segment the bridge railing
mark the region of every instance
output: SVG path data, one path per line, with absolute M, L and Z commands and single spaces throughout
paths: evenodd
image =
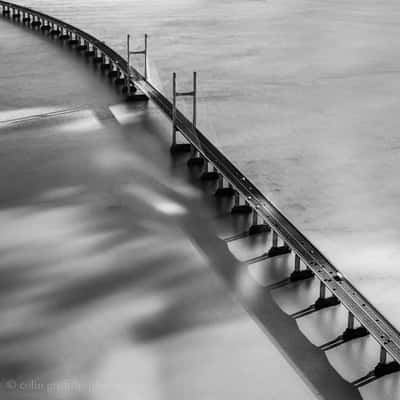
M 400 362 L 400 335 L 398 331 L 355 287 L 285 216 L 259 189 L 208 140 L 206 136 L 189 121 L 179 110 L 175 110 L 175 128 L 188 141 L 191 149 L 197 152 L 207 165 L 211 166 L 219 181 L 219 186 L 221 190 L 225 182 L 235 195 L 237 207 L 242 202 L 245 210 L 251 210 L 254 222 L 260 221 L 270 228 L 273 234 L 273 246 L 270 252 L 270 257 L 290 251 L 294 253 L 294 270 L 288 280 L 297 281 L 315 276 L 320 282 L 320 296 L 314 305 L 321 308 L 340 303 L 348 310 L 348 326 L 343 337 L 348 340 L 365 335 L 353 326 L 356 319 L 359 323 L 361 328 L 371 334 L 381 348 L 380 358 L 375 373 L 383 375 L 397 370 Z M 170 100 L 157 90 L 145 77 L 132 67 L 129 74 L 127 61 L 103 42 L 91 35 L 65 22 L 38 11 L 12 3 L 0 0 L 0 7 L 3 14 L 31 24 L 35 21 L 39 21 L 38 26 L 49 25 L 51 29 L 60 29 L 68 35 L 86 43 L 115 66 L 118 72 L 133 79 L 133 83 L 147 95 L 172 121 L 174 109 Z M 387 362 L 387 353 L 393 358 L 394 362 Z M 278 246 L 278 239 L 282 240 L 283 246 Z M 331 296 L 326 298 L 327 290 Z

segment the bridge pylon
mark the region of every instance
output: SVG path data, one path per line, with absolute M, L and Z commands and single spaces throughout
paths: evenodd
M 128 97 L 132 95 L 132 93 L 136 91 L 136 89 L 132 82 L 133 82 L 132 70 L 131 65 L 131 56 L 136 55 L 144 55 L 144 79 L 147 80 L 148 76 L 147 62 L 148 46 L 148 36 L 146 33 L 144 36 L 144 50 L 131 50 L 131 37 L 129 33 L 127 36 L 127 53 L 128 73 L 126 76 L 126 85 Z
M 180 153 L 191 152 L 191 145 L 188 143 L 178 144 L 176 138 L 177 140 L 177 129 L 176 125 L 177 113 L 177 97 L 193 97 L 192 120 L 192 125 L 194 130 L 196 130 L 197 118 L 197 72 L 193 72 L 193 87 L 191 91 L 183 92 L 178 92 L 176 89 L 176 72 L 173 72 L 172 77 L 172 95 L 173 99 L 172 104 L 172 138 L 171 153 L 175 154 Z

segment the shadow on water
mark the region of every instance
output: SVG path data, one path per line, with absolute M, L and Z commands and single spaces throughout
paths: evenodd
M 119 125 L 121 110 L 114 109 L 113 116 L 101 119 L 96 112 L 60 117 L 58 125 L 48 119 L 6 128 L 1 138 L 3 155 L 0 162 L 0 188 L 7 198 L 0 201 L 0 278 L 1 324 L 0 331 L 0 369 L 13 385 L 24 385 L 33 380 L 49 385 L 67 380 L 84 386 L 77 390 L 61 390 L 64 399 L 90 399 L 87 387 L 95 379 L 98 370 L 122 342 L 139 349 L 156 349 L 163 344 L 206 329 L 220 329 L 228 335 L 230 324 L 243 322 L 244 313 L 209 266 L 214 267 L 245 303 L 249 310 L 278 341 L 280 347 L 290 355 L 294 364 L 316 382 L 319 390 L 328 381 L 348 388 L 333 370 L 328 367 L 326 357 L 299 332 L 294 321 L 282 312 L 265 289 L 255 283 L 229 251 L 226 242 L 217 239 L 212 214 L 204 205 L 204 196 L 178 176 L 179 163 L 186 164 L 184 159 L 171 162 L 166 143 L 161 140 L 158 121 L 150 108 L 129 111 L 126 125 Z M 178 350 L 179 354 L 213 346 L 214 342 L 206 337 Z M 33 398 L 55 398 L 50 390 L 32 388 L 29 393 Z M 231 230 L 246 228 L 248 221 L 231 219 Z M 6 395 L 20 400 L 27 392 L 6 389 Z M 157 353 L 160 365 L 169 364 L 168 350 Z M 133 359 L 128 370 L 139 371 L 141 364 Z M 249 239 L 249 250 L 260 245 L 255 239 Z M 336 387 L 326 398 L 333 399 L 337 392 Z M 221 215 L 226 215 L 231 204 L 226 204 Z M 221 358 L 227 357 L 233 347 L 228 347 Z M 174 371 L 179 376 L 182 372 L 179 365 Z M 316 367 L 324 372 L 315 374 Z
M 54 398 L 54 393 L 46 389 L 50 385 L 68 380 L 84 385 L 91 381 L 103 359 L 124 340 L 137 345 L 204 326 L 242 318 L 241 314 L 208 267 L 211 262 L 224 263 L 224 257 L 198 250 L 197 240 L 209 241 L 212 234 L 209 212 L 202 206 L 199 192 L 169 174 L 169 158 L 162 145 L 152 146 L 157 137 L 137 135 L 138 132 L 154 132 L 156 125 L 146 117 L 136 119 L 125 128 L 119 126 L 113 118 L 100 119 L 98 113 L 56 117 L 5 127 L 1 133 L 3 152 L 0 174 L 2 193 L 7 194 L 0 200 L 0 317 L 0 363 L 1 389 L 7 398 Z M 86 386 L 77 390 L 59 390 L 57 398 L 91 398 Z M 77 122 L 88 119 L 100 121 L 89 130 L 79 129 Z

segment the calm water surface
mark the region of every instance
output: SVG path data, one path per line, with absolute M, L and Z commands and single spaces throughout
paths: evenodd
M 34 0 L 20 2 L 59 17 L 93 33 L 124 54 L 125 34 L 130 31 L 140 48 L 143 32 L 150 34 L 150 79 L 167 94 L 171 91 L 171 71 L 177 71 L 179 88 L 189 87 L 192 70 L 198 70 L 200 93 L 199 126 L 283 211 L 396 326 L 400 329 L 400 311 L 396 294 L 399 285 L 400 187 L 397 177 L 400 164 L 399 150 L 400 72 L 399 3 L 395 1 L 338 1 L 324 2 L 312 0 L 285 1 L 210 1 L 206 0 L 136 1 L 67 1 Z M 54 46 L 41 39 L 52 55 L 51 64 L 43 51 L 35 54 L 26 33 L 9 27 L 6 34 L 13 38 L 11 42 L 2 37 L 0 53 L 19 55 L 30 50 L 29 64 L 9 65 L 6 60 L 0 64 L 1 110 L 5 119 L 23 114 L 23 108 L 62 109 L 78 105 L 93 108 L 119 101 L 106 86 L 95 84 L 96 77 L 79 62 L 72 68 L 54 54 Z M 49 86 L 42 86 L 45 62 Z M 191 105 L 183 102 L 179 106 L 189 114 Z
M 65 19 L 94 33 L 124 54 L 125 34 L 130 31 L 140 48 L 143 32 L 150 34 L 151 80 L 169 94 L 171 71 L 177 71 L 179 88 L 190 86 L 191 72 L 196 69 L 200 75 L 200 97 L 199 126 L 307 235 L 396 325 L 400 328 L 400 309 L 395 294 L 399 284 L 400 186 L 397 178 L 400 161 L 399 114 L 400 29 L 398 25 L 400 6 L 398 2 L 369 0 L 364 2 L 335 0 L 327 3 L 313 0 L 283 1 L 210 1 L 204 0 L 138 1 L 60 1 L 34 0 L 22 2 Z M 25 102 L 22 90 L 16 104 Z M 181 104 L 182 109 L 189 113 L 190 104 Z M 63 104 L 67 100 L 61 96 L 54 102 Z
M 170 130 L 165 118 L 151 105 L 127 105 L 113 84 L 98 69 L 67 47 L 4 19 L 0 19 L 0 56 L 3 61 L 0 73 L 0 316 L 0 398 L 17 400 L 28 399 L 99 400 L 113 398 L 151 400 L 215 397 L 232 399 L 299 396 L 305 400 L 315 398 L 315 394 L 275 346 L 257 326 L 212 270 L 213 265 L 234 267 L 237 263 L 224 245 L 223 252 L 215 246 L 210 214 L 201 206 L 199 193 L 172 171 L 166 135 Z M 288 387 L 282 375 L 292 383 Z

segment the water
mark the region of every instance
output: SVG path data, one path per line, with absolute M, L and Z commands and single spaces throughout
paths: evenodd
M 361 4 L 355 1 L 334 1 L 327 3 L 307 0 L 289 1 L 133 1 L 121 0 L 117 2 L 63 1 L 36 0 L 24 3 L 68 21 L 91 32 L 124 54 L 125 34 L 130 31 L 140 48 L 143 32 L 150 36 L 150 79 L 166 93 L 170 93 L 171 72 L 178 72 L 178 88 L 190 87 L 191 71 L 198 70 L 200 83 L 199 126 L 239 167 L 273 201 L 399 329 L 400 317 L 395 293 L 398 286 L 399 187 L 397 179 L 399 141 L 397 137 L 400 87 L 397 81 L 400 42 L 398 32 L 399 3 L 392 1 L 368 1 Z M 2 109 L 9 115 L 11 110 L 35 106 L 64 109 L 76 104 L 95 108 L 116 100 L 105 86 L 94 85 L 92 73 L 77 62 L 73 70 L 64 69 L 62 58 L 56 58 L 49 68 L 55 68 L 51 87 L 40 86 L 41 79 L 24 80 L 32 71 L 22 64 L 12 68 L 3 62 L 1 68 Z M 18 29 L 11 34 L 21 39 L 16 44 L 1 40 L 1 51 L 30 49 L 25 40 L 29 35 Z M 40 75 L 42 69 L 33 67 L 47 61 L 45 53 L 32 56 L 33 72 Z M 190 115 L 190 104 L 181 103 L 180 107 Z M 21 79 L 6 79 L 11 73 Z M 69 85 L 71 79 L 78 80 L 77 85 Z
M 399 206 L 400 186 L 396 183 L 399 160 L 398 120 L 400 87 L 397 81 L 400 44 L 398 30 L 399 4 L 394 1 L 343 2 L 295 1 L 173 1 L 63 2 L 36 0 L 28 4 L 65 19 L 94 33 L 124 54 L 125 34 L 130 31 L 140 48 L 143 33 L 148 32 L 150 40 L 151 77 L 166 94 L 170 93 L 170 73 L 178 71 L 178 88 L 190 87 L 191 70 L 199 71 L 200 93 L 199 126 L 290 218 L 359 288 L 399 328 L 400 319 L 394 294 L 399 283 L 398 264 L 400 258 L 398 242 L 400 229 Z M 190 105 L 183 103 L 182 108 L 190 113 Z
M 199 193 L 172 171 L 166 134 L 171 129 L 164 116 L 152 105 L 125 105 L 121 94 L 99 71 L 69 48 L 0 18 L 1 56 L 3 60 L 0 77 L 0 255 L 0 311 L 2 323 L 0 329 L 0 394 L 4 399 L 107 399 L 111 398 L 176 399 L 214 397 L 237 399 L 249 397 L 263 399 L 266 393 L 286 398 L 296 395 L 305 400 L 315 397 L 312 391 L 245 312 L 212 270 L 212 264 L 233 266 L 237 263 L 226 249 L 220 250 L 208 239 L 216 237 L 209 212 L 203 207 Z M 281 373 L 292 383 L 289 387 L 280 379 Z M 266 374 L 275 384 L 265 385 Z

